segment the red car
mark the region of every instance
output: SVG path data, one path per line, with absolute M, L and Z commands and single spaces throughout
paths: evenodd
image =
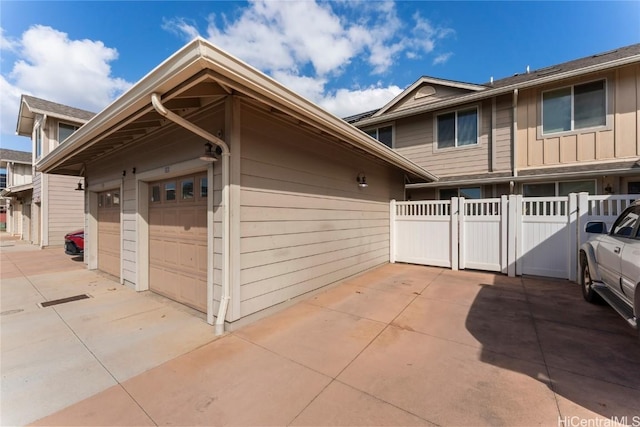
M 84 230 L 78 230 L 73 232 L 72 232 L 65 235 L 65 253 L 71 255 L 75 255 L 82 254 L 84 250 Z

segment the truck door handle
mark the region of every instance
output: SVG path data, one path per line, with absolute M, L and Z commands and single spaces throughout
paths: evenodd
M 615 253 L 617 254 L 620 253 L 620 247 L 615 247 L 614 252 Z

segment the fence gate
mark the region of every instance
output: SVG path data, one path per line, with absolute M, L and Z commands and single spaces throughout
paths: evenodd
M 594 220 L 605 221 L 609 228 L 615 219 L 638 195 L 590 196 L 586 193 L 572 194 L 565 197 L 548 197 L 524 198 L 520 195 L 503 196 L 499 199 L 467 200 L 463 198 L 453 198 L 447 201 L 390 202 L 391 231 L 390 262 L 403 262 L 461 269 L 465 268 L 503 272 L 511 276 L 525 274 L 576 280 L 578 268 L 578 247 L 587 238 L 584 228 L 586 222 Z

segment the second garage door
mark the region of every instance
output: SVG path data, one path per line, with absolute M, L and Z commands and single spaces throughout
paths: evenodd
M 206 173 L 202 173 L 150 183 L 149 220 L 149 277 L 151 290 L 203 312 L 207 310 L 207 208 L 208 186 Z

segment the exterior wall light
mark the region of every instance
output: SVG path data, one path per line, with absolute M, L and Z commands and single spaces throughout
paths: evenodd
M 368 183 L 366 181 L 366 175 L 365 177 L 364 173 L 359 173 L 356 180 L 357 180 L 358 185 L 360 188 L 364 188 L 368 187 Z
M 80 180 L 77 184 L 77 188 L 76 186 L 75 191 L 84 191 L 84 189 L 81 181 Z
M 215 153 L 213 150 L 213 146 L 211 143 L 207 142 L 205 145 L 205 152 L 199 158 L 204 161 L 211 162 L 216 162 L 217 158 L 215 157 Z

